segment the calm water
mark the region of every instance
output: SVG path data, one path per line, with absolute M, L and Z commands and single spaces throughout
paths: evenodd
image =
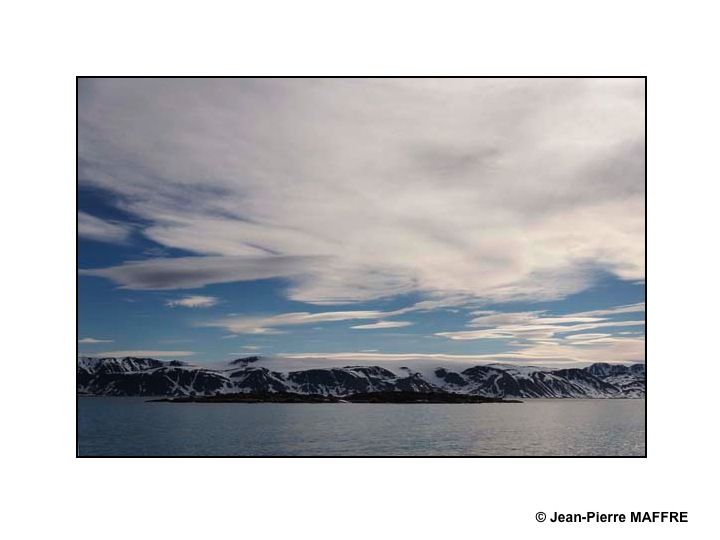
M 84 456 L 100 455 L 127 456 L 205 456 L 216 455 L 239 456 L 345 456 L 396 456 L 429 455 L 456 456 L 531 455 L 609 455 L 636 456 L 645 454 L 645 400 L 527 400 L 521 404 L 197 404 L 147 403 L 144 398 L 79 398 L 79 455 Z

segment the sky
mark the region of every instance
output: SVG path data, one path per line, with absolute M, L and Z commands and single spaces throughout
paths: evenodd
M 645 338 L 645 176 L 644 79 L 94 79 L 78 81 L 78 349 L 84 356 L 148 356 L 203 364 L 256 354 L 289 362 L 307 359 L 329 365 L 347 365 L 357 360 L 375 364 L 412 359 L 473 364 L 499 362 L 563 366 L 593 362 L 644 362 Z

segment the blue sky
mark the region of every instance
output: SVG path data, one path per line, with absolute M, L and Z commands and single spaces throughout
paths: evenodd
M 475 363 L 497 361 L 539 364 L 644 361 L 644 88 L 642 79 L 582 80 L 322 80 L 82 79 L 79 90 L 79 349 L 81 355 L 138 355 L 217 363 L 248 354 L 318 358 L 345 365 L 352 356 L 377 363 L 416 356 Z

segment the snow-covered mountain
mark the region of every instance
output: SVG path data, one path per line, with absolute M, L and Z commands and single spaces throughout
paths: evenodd
M 585 368 L 555 369 L 505 364 L 478 365 L 457 372 L 440 366 L 430 371 L 418 372 L 406 367 L 399 369 L 400 373 L 378 366 L 354 366 L 311 369 L 283 372 L 262 367 L 262 358 L 254 357 L 234 360 L 225 367 L 211 369 L 175 361 L 165 362 L 148 358 L 83 358 L 78 358 L 77 369 L 78 392 L 83 394 L 121 396 L 173 396 L 247 392 L 288 392 L 342 396 L 363 392 L 389 391 L 452 392 L 490 397 L 609 398 L 639 398 L 645 395 L 645 364 L 619 365 L 597 363 Z

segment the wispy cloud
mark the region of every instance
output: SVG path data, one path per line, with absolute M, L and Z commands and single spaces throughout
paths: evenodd
M 581 341 L 596 340 L 602 338 L 610 337 L 612 334 L 600 333 L 582 333 L 580 334 L 576 334 L 564 337 L 565 339 L 573 341 Z M 623 335 L 623 332 L 619 333 Z
M 457 362 L 471 365 L 510 361 L 527 364 L 540 365 L 604 362 L 616 363 L 631 362 L 644 362 L 644 339 L 620 339 L 611 344 L 605 344 L 601 347 L 576 347 L 557 345 L 537 345 L 520 351 L 485 354 L 412 353 L 347 352 L 333 353 L 314 352 L 302 353 L 290 353 L 279 355 L 284 358 L 297 360 L 304 359 L 315 359 L 335 363 L 340 362 L 347 363 L 360 362 L 369 363 L 421 361 L 439 365 L 446 362 Z
M 394 328 L 408 326 L 414 323 L 403 321 L 388 321 L 383 319 L 415 312 L 421 312 L 453 306 L 464 305 L 469 301 L 467 297 L 451 296 L 442 300 L 428 300 L 420 301 L 405 307 L 390 311 L 372 310 L 331 311 L 314 313 L 304 312 L 296 312 L 279 314 L 270 316 L 230 316 L 201 323 L 202 326 L 223 328 L 232 333 L 222 337 L 229 339 L 235 337 L 239 334 L 266 334 L 279 333 L 278 328 L 330 322 L 377 319 L 377 322 L 371 324 L 351 326 L 355 329 L 371 329 Z
M 80 355 L 89 355 L 97 357 L 142 357 L 161 358 L 168 357 L 172 358 L 177 357 L 185 357 L 194 355 L 195 351 L 152 350 L 118 350 L 116 351 L 90 352 L 84 352 Z
M 642 326 L 646 323 L 642 320 L 624 321 L 606 321 L 583 324 L 565 325 L 560 324 L 556 325 L 546 323 L 539 319 L 535 324 L 519 325 L 505 325 L 486 329 L 448 332 L 440 332 L 435 335 L 457 340 L 500 339 L 549 339 L 556 335 L 589 330 L 612 327 Z
M 473 329 L 438 333 L 434 335 L 460 341 L 475 340 L 504 340 L 513 351 L 497 356 L 504 358 L 546 360 L 562 358 L 575 361 L 644 361 L 645 339 L 641 334 L 612 333 L 612 330 L 627 327 L 641 327 L 645 324 L 644 320 L 612 320 L 617 316 L 644 312 L 644 302 L 607 309 L 559 315 L 550 315 L 543 311 L 488 313 L 470 320 L 468 326 Z M 597 333 L 587 332 L 601 328 L 610 330 L 610 333 Z
M 355 302 L 414 292 L 439 298 L 459 294 L 490 301 L 555 299 L 582 291 L 608 273 L 624 280 L 644 280 L 644 82 L 640 79 L 456 79 L 317 80 L 86 79 L 79 82 L 79 137 L 80 179 L 119 195 L 124 209 L 146 224 L 141 233 L 161 246 L 186 250 L 195 256 L 178 259 L 157 258 L 86 271 L 82 274 L 103 277 L 129 289 L 183 289 L 228 282 L 278 277 L 288 279 L 287 297 L 320 305 Z M 85 217 L 84 233 L 121 241 L 124 231 L 95 225 Z
M 166 305 L 170 307 L 204 308 L 208 308 L 217 305 L 220 299 L 210 296 L 193 295 L 195 296 L 186 296 L 179 299 L 166 301 Z
M 84 337 L 86 338 L 79 339 L 78 342 L 80 344 L 91 344 L 110 343 L 114 341 L 110 339 L 98 339 L 90 337 Z
M 340 311 L 336 312 L 324 312 L 316 313 L 300 312 L 288 313 L 265 317 L 257 316 L 251 316 L 229 317 L 203 323 L 202 326 L 211 327 L 221 327 L 235 334 L 269 334 L 278 332 L 277 328 L 292 326 L 342 321 L 362 319 L 377 319 L 383 316 L 384 312 L 380 311 Z
M 588 311 L 577 313 L 576 316 L 589 316 L 593 317 L 604 316 L 610 316 L 622 314 L 645 312 L 645 303 L 643 302 L 607 309 Z
M 131 227 L 125 224 L 104 220 L 81 211 L 78 214 L 78 236 L 93 240 L 112 243 L 126 243 L 131 232 Z
M 414 323 L 403 321 L 379 321 L 375 323 L 351 326 L 352 329 L 376 329 L 397 328 L 409 326 Z
M 546 315 L 544 311 L 493 313 L 484 315 L 471 319 L 467 326 L 474 329 L 448 332 L 440 332 L 435 335 L 455 340 L 502 339 L 550 340 L 558 336 L 602 328 L 641 326 L 646 323 L 642 320 L 610 320 L 613 316 L 644 311 L 644 302 L 627 306 L 619 306 L 615 308 L 555 316 L 551 315 Z
M 209 284 L 293 276 L 317 263 L 319 258 L 311 257 L 297 257 L 269 256 L 255 257 L 187 257 L 150 259 L 142 261 L 129 261 L 114 267 L 99 269 L 80 269 L 79 275 L 109 278 L 119 284 L 123 289 L 153 290 L 199 288 Z

